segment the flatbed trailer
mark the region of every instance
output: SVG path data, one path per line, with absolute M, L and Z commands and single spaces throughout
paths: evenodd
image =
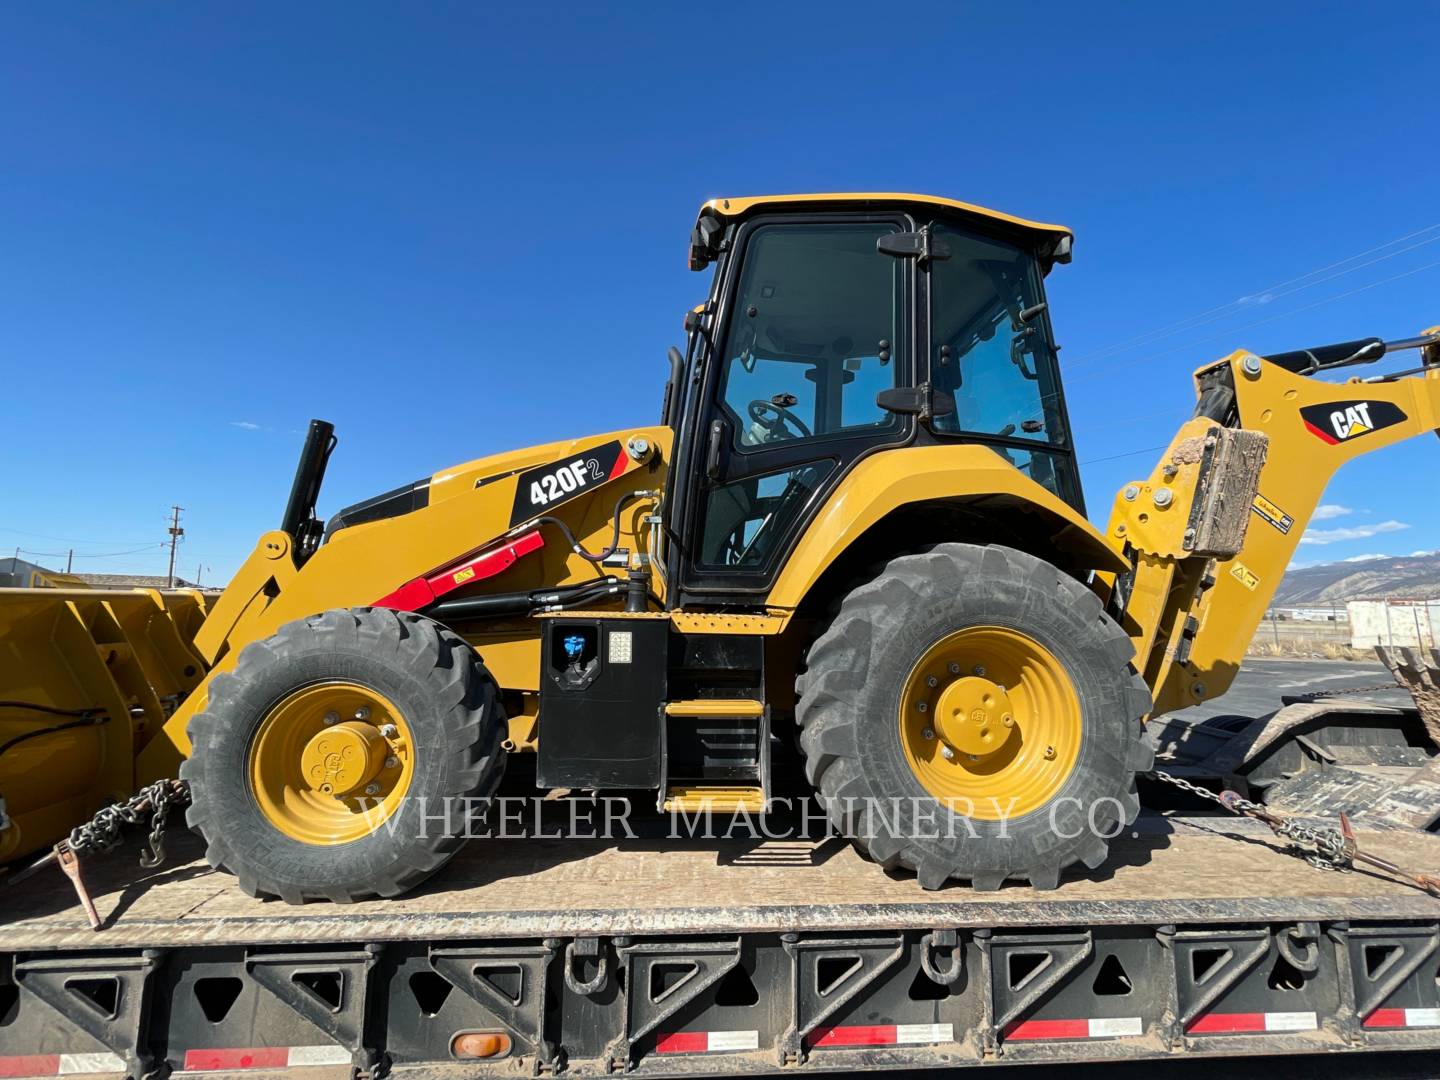
M 841 840 L 475 840 L 425 889 L 399 900 L 292 908 L 243 896 L 229 876 L 211 871 L 189 834 L 174 836 L 167 864 L 139 875 L 123 851 L 89 862 L 86 879 L 106 926 L 92 932 L 63 874 L 52 867 L 0 895 L 0 1076 L 228 1073 L 317 1077 L 577 1075 L 693 1076 L 1294 1054 L 1440 1051 L 1440 900 L 1370 872 L 1335 873 L 1298 859 L 1257 822 L 1211 815 L 1142 815 L 1099 871 L 1066 879 L 1058 890 L 922 891 L 910 875 L 885 875 Z M 1413 829 L 1359 832 L 1361 847 L 1418 869 L 1440 867 L 1440 837 Z

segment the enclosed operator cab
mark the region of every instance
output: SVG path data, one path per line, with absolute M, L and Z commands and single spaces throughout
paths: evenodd
M 893 195 L 831 195 L 710 201 L 702 209 L 691 245 L 691 268 L 714 267 L 709 299 L 686 320 L 690 335 L 681 393 L 674 394 L 678 460 L 670 475 L 671 566 L 682 603 L 754 601 L 770 592 L 798 541 L 856 465 L 879 452 L 918 445 L 983 445 L 1078 513 L 1084 513 L 1042 281 L 1054 262 L 1069 260 L 1069 232 L 946 200 Z

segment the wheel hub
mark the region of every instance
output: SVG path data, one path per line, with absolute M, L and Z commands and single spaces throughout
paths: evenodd
M 1014 733 L 1014 719 L 1009 695 L 1005 688 L 987 678 L 976 676 L 964 676 L 945 686 L 936 703 L 934 721 L 936 732 L 944 742 L 955 750 L 975 758 L 1001 750 Z
M 389 754 L 388 745 L 377 727 L 364 721 L 350 721 L 325 728 L 311 738 L 301 752 L 301 771 L 312 788 L 326 795 L 345 796 L 362 789 L 379 774 Z
M 415 748 L 408 722 L 386 697 L 358 683 L 336 681 L 303 687 L 277 703 L 259 725 L 249 751 L 248 768 L 251 792 L 261 813 L 271 825 L 290 838 L 312 844 L 344 843 L 368 835 L 399 809 L 414 772 Z
M 1027 633 L 1003 626 L 972 626 L 953 631 L 933 643 L 919 658 L 901 689 L 898 718 L 903 753 L 917 780 L 927 792 L 957 813 L 988 820 L 1017 817 L 1039 809 L 1057 794 L 1076 765 L 1082 738 L 1082 716 L 1077 694 L 1066 667 L 1043 645 Z

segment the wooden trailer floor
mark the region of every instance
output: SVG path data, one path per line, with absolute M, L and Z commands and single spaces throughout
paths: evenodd
M 1345 874 L 1314 868 L 1292 854 L 1259 823 L 1215 817 L 1146 817 L 1112 846 L 1110 859 L 1099 871 L 1069 875 L 1057 890 L 1041 893 L 1021 884 L 982 894 L 958 884 L 933 893 L 922 890 L 911 875 L 885 873 L 842 841 L 636 841 L 476 840 L 424 888 L 402 899 L 345 905 L 318 903 L 299 908 L 248 898 L 226 874 L 211 871 L 189 833 L 172 832 L 168 863 L 153 872 L 138 869 L 132 849 L 86 860 L 86 879 L 106 927 L 92 933 L 63 874 L 51 865 L 13 887 L 0 874 L 0 951 L 115 947 L 409 940 L 592 934 L 665 934 L 948 926 L 1022 927 L 1326 919 L 1437 918 L 1440 901 L 1412 887 L 1362 870 Z M 1440 871 L 1440 836 L 1407 831 L 1360 833 L 1360 847 L 1422 872 Z

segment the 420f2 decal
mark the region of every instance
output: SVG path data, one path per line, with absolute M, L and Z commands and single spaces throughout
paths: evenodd
M 580 452 L 567 458 L 525 471 L 518 476 L 516 493 L 510 521 L 511 527 L 537 516 L 623 473 L 627 462 L 620 442 L 616 440 Z
M 1308 430 L 1327 444 L 1336 445 L 1407 420 L 1406 414 L 1394 403 L 1375 400 L 1354 400 L 1306 406 L 1299 412 Z

